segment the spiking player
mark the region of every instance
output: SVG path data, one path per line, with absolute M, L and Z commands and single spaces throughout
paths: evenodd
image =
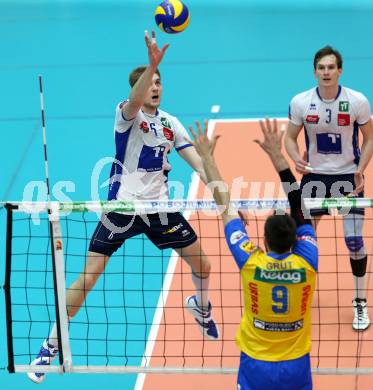
M 260 122 L 265 141 L 256 141 L 269 156 L 283 183 L 289 184 L 295 189 L 287 194 L 291 210 L 291 216 L 274 214 L 266 219 L 264 230 L 264 238 L 267 254 L 249 239 L 237 211 L 229 209 L 229 192 L 224 192 L 221 185 L 214 187 L 213 193 L 216 203 L 224 208 L 222 215 L 227 243 L 240 270 L 244 295 L 244 312 L 236 338 L 236 342 L 241 351 L 240 364 L 237 382 L 239 390 L 312 390 L 312 380 L 309 354 L 311 347 L 311 306 L 318 264 L 318 253 L 315 233 L 310 220 L 303 217 L 301 193 L 287 162 L 281 151 L 281 136 L 277 130 L 277 122 Z M 218 182 L 222 180 L 211 151 L 214 147 L 216 140 L 210 141 L 207 137 L 207 122 L 202 132 L 197 121 L 197 134 L 191 129 L 194 139 L 193 144 L 202 159 L 208 182 Z
M 153 199 L 168 200 L 167 176 L 171 168 L 166 156 L 174 147 L 183 159 L 187 161 L 206 184 L 206 179 L 201 160 L 194 147 L 185 140 L 188 134 L 177 118 L 159 109 L 162 92 L 162 84 L 158 67 L 168 47 L 158 48 L 154 31 L 150 40 L 145 33 L 145 41 L 148 49 L 149 65 L 137 68 L 130 74 L 129 81 L 132 88 L 129 99 L 119 104 L 116 109 L 115 132 L 116 158 L 112 166 L 109 193 L 109 200 L 142 200 Z M 215 341 L 219 338 L 218 329 L 211 315 L 212 306 L 208 298 L 209 279 L 211 264 L 201 248 L 200 243 L 193 229 L 181 214 L 175 213 L 157 213 L 133 216 L 120 213 L 109 213 L 103 216 L 94 233 L 90 245 L 85 270 L 71 286 L 67 292 L 67 310 L 70 318 L 74 317 L 104 269 L 111 255 L 129 238 L 143 233 L 160 249 L 173 248 L 192 268 L 192 279 L 196 289 L 196 294 L 186 298 L 185 306 L 194 317 L 203 335 Z M 56 325 L 55 324 L 49 337 L 45 340 L 39 354 L 31 364 L 36 365 L 49 365 L 58 354 L 58 345 Z M 30 379 L 37 383 L 41 383 L 46 378 L 44 373 L 28 373 Z
M 314 74 L 317 80 L 318 86 L 295 96 L 290 103 L 289 112 L 289 124 L 285 144 L 287 152 L 295 163 L 297 171 L 303 175 L 301 183 L 303 197 L 340 197 L 350 193 L 363 198 L 364 180 L 363 174 L 373 153 L 373 131 L 370 106 L 368 101 L 363 94 L 339 85 L 339 78 L 342 73 L 342 60 L 341 53 L 327 45 L 316 53 L 314 59 Z M 353 300 L 354 316 L 352 324 L 354 330 L 366 330 L 370 323 L 368 312 L 366 296 L 366 279 L 367 253 L 363 239 L 364 209 L 352 208 L 343 218 L 345 242 L 349 252 L 351 268 L 354 280 L 355 292 Z M 308 162 L 300 156 L 297 139 L 302 127 L 305 131 Z M 311 215 L 315 217 L 315 223 L 316 227 L 321 216 L 328 213 L 327 209 L 311 210 Z M 359 148 L 359 127 L 363 136 L 363 141 L 361 154 Z

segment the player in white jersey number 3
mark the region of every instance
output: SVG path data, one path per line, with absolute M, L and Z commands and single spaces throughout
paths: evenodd
M 162 84 L 158 67 L 168 47 L 158 48 L 154 31 L 151 38 L 145 33 L 145 40 L 148 51 L 149 65 L 134 69 L 129 76 L 129 81 L 132 88 L 129 98 L 118 105 L 116 110 L 115 129 L 116 156 L 112 166 L 108 200 L 120 200 L 124 201 L 157 199 L 168 200 L 167 176 L 171 168 L 166 156 L 174 147 L 199 175 L 202 180 L 206 184 L 206 177 L 200 156 L 196 153 L 195 149 L 186 139 L 188 135 L 185 129 L 176 118 L 159 109 L 162 92 Z M 180 212 L 162 213 L 157 212 L 134 216 L 121 213 L 110 212 L 102 217 L 92 237 L 84 271 L 70 287 L 67 292 L 67 312 L 70 319 L 77 313 L 89 291 L 93 288 L 97 280 L 104 270 L 109 258 L 127 239 L 143 233 L 160 249 L 172 248 L 190 265 L 196 294 L 186 298 L 185 305 L 194 318 L 200 330 L 205 337 L 216 341 L 219 337 L 219 332 L 211 314 L 212 306 L 208 298 L 208 289 L 211 264 L 201 248 L 200 242 L 193 229 Z M 41 350 L 31 365 L 50 365 L 58 353 L 58 342 L 56 325 L 54 325 L 50 335 L 43 343 Z M 39 384 L 45 379 L 45 373 L 28 373 L 31 380 Z
M 295 96 L 291 101 L 289 108 L 289 122 L 285 144 L 288 153 L 295 163 L 297 171 L 303 175 L 301 185 L 303 197 L 339 197 L 349 195 L 364 197 L 364 172 L 373 153 L 373 131 L 370 105 L 365 96 L 361 93 L 339 85 L 339 78 L 342 73 L 342 55 L 330 46 L 326 46 L 316 53 L 314 59 L 314 74 L 318 82 L 318 86 Z M 349 251 L 350 261 L 354 282 L 355 294 L 353 300 L 354 316 L 352 324 L 354 330 L 366 330 L 370 324 L 366 296 L 366 279 L 367 253 L 363 238 L 364 209 L 352 208 L 343 218 L 345 243 Z M 307 153 L 301 158 L 296 138 L 304 127 Z M 320 209 L 311 211 L 317 225 L 320 216 L 329 211 Z M 359 128 L 363 136 L 362 150 L 359 149 Z

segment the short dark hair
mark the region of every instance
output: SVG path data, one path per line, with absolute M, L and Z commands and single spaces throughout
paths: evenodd
M 264 235 L 269 249 L 279 254 L 285 253 L 289 251 L 296 242 L 296 224 L 293 218 L 289 214 L 279 215 L 275 214 L 268 217 L 265 223 L 264 230 Z
M 338 51 L 331 46 L 329 45 L 328 45 L 318 50 L 314 57 L 314 63 L 313 61 L 314 68 L 316 71 L 317 64 L 320 60 L 322 58 L 328 55 L 335 55 L 337 60 L 337 65 L 338 69 L 342 69 L 343 61 L 342 56 L 339 51 Z
M 139 66 L 132 71 L 129 76 L 129 83 L 131 87 L 132 88 L 136 83 L 142 74 L 143 74 L 147 67 L 145 66 Z M 160 77 L 161 77 L 158 67 L 155 72 Z

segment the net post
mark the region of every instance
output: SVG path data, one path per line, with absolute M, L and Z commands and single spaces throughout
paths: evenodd
M 72 361 L 68 325 L 69 327 L 66 300 L 66 290 L 65 273 L 63 247 L 62 234 L 59 215 L 59 202 L 50 202 L 50 209 L 49 218 L 51 233 L 51 240 L 53 271 L 55 297 L 57 332 L 59 347 L 59 362 L 63 369 L 63 372 L 70 372 L 72 363 Z
M 4 294 L 5 298 L 6 314 L 7 341 L 8 361 L 8 366 L 7 368 L 9 373 L 15 373 L 14 358 L 13 338 L 12 321 L 12 311 L 11 288 L 11 281 L 12 259 L 12 250 L 13 210 L 15 207 L 14 205 L 7 203 L 5 207 L 7 211 L 7 220 L 6 243 L 6 252 L 5 273 Z

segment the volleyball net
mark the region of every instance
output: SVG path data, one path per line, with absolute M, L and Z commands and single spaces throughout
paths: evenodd
M 135 203 L 112 202 L 38 203 L 6 203 L 7 215 L 5 289 L 9 372 L 77 372 L 134 373 L 146 372 L 203 373 L 236 373 L 240 356 L 233 340 L 243 312 L 242 289 L 240 275 L 225 242 L 223 226 L 214 202 L 197 200 Z M 213 306 L 213 316 L 220 329 L 221 341 L 209 341 L 201 335 L 193 317 L 183 309 L 183 303 L 186 296 L 194 294 L 190 268 L 173 250 L 159 251 L 143 234 L 130 239 L 111 257 L 104 272 L 74 318 L 69 322 L 66 312 L 66 288 L 83 272 L 90 240 L 102 212 L 144 213 L 155 210 L 161 212 L 183 211 L 200 239 L 203 250 L 212 264 L 209 296 Z M 316 374 L 373 374 L 373 331 L 354 332 L 351 325 L 353 317 L 352 302 L 354 290 L 347 249 L 344 242 L 342 218 L 338 211 L 324 218 L 318 225 L 319 271 L 312 311 L 312 367 Z M 342 199 L 307 199 L 307 208 L 328 208 L 345 212 L 352 206 L 366 208 L 364 239 L 368 254 L 368 304 L 372 301 L 371 260 L 373 244 L 373 199 Z M 285 200 L 241 200 L 232 202 L 235 208 L 248 211 L 248 233 L 252 240 L 263 247 L 264 220 L 275 208 L 284 210 L 289 206 Z M 60 344 L 59 360 L 51 366 L 35 367 L 29 366 L 57 319 Z

